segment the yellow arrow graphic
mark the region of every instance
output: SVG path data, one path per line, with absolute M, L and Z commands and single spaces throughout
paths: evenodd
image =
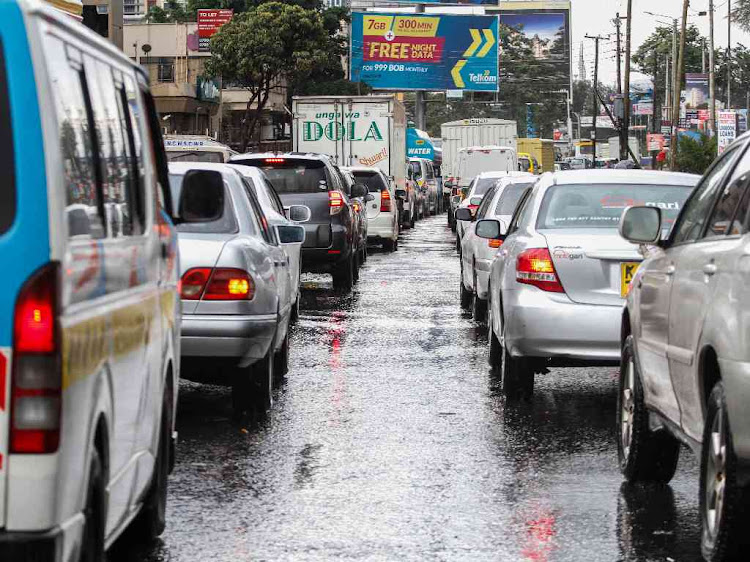
M 451 71 L 451 74 L 455 84 L 456 88 L 461 89 L 465 88 L 465 84 L 462 77 L 460 73 L 461 69 L 465 66 L 467 60 L 460 59 L 456 64 Z
M 485 57 L 493 46 L 495 41 L 494 35 L 491 29 L 487 28 L 482 30 L 486 41 L 486 43 L 482 48 L 477 55 L 479 57 Z
M 477 29 L 469 29 L 472 37 L 472 43 L 469 47 L 465 52 L 463 56 L 466 57 L 470 57 L 474 55 L 474 54 L 480 46 L 482 42 L 480 31 Z

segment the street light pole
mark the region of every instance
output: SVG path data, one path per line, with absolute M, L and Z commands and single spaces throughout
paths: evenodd
M 593 96 L 592 125 L 592 131 L 591 135 L 593 163 L 595 169 L 597 157 L 596 153 L 597 123 L 597 117 L 599 106 L 598 93 L 597 89 L 598 85 L 599 46 L 599 42 L 602 37 L 585 35 L 586 38 L 595 40 L 595 64 L 593 80 Z
M 727 0 L 728 11 L 727 22 L 728 35 L 727 52 L 727 109 L 731 109 L 731 0 Z
M 620 158 L 622 160 L 628 159 L 629 136 L 630 114 L 631 105 L 629 93 L 630 87 L 630 69 L 631 47 L 632 0 L 628 0 L 627 9 L 625 48 L 625 65 L 624 88 L 624 113 L 623 122 L 621 127 Z
M 710 23 L 709 46 L 709 79 L 710 103 L 709 128 L 712 136 L 716 136 L 715 117 L 716 119 L 715 86 L 715 72 L 714 49 L 714 0 L 709 0 L 709 19 Z
M 684 0 L 683 5 L 682 22 L 680 42 L 679 56 L 677 60 L 674 85 L 675 93 L 674 97 L 673 118 L 672 128 L 673 132 L 671 143 L 670 158 L 670 168 L 674 171 L 676 167 L 676 161 L 678 137 L 677 131 L 678 131 L 677 123 L 679 118 L 680 100 L 684 62 L 687 18 L 690 0 Z

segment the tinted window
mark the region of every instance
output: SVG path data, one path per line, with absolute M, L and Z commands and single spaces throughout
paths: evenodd
M 501 195 L 495 210 L 495 215 L 512 215 L 519 201 L 525 190 L 533 186 L 533 183 L 513 183 L 506 186 Z
M 219 152 L 201 151 L 166 151 L 168 161 L 173 162 L 197 162 L 224 163 L 224 158 L 223 153 Z
M 746 196 L 750 166 L 750 151 L 746 151 L 735 167 L 725 187 L 719 195 L 714 209 L 708 222 L 708 226 L 705 236 L 711 238 L 724 236 L 731 231 L 732 236 L 744 233 L 744 220 L 747 208 Z M 740 209 L 744 196 L 744 212 Z
M 480 178 L 482 179 L 477 179 L 475 184 L 471 193 L 473 195 L 483 195 L 492 187 L 497 183 L 498 179 L 496 178 Z
M 238 174 L 242 182 L 248 197 L 249 202 L 252 209 L 254 222 L 259 228 L 261 235 L 266 242 L 276 244 L 276 239 L 271 228 L 270 228 L 266 217 L 262 210 L 257 198 L 258 197 L 256 187 L 253 181 L 249 178 L 244 177 Z
M 225 184 L 224 212 L 221 218 L 215 221 L 199 223 L 178 223 L 176 228 L 179 232 L 192 233 L 234 233 L 238 232 L 238 226 L 231 201 L 231 195 Z M 169 174 L 169 181 L 172 200 L 177 208 L 182 188 L 183 175 L 175 174 Z
M 88 97 L 81 65 L 75 59 L 80 59 L 80 52 L 68 47 L 60 40 L 50 36 L 45 36 L 44 45 L 52 91 L 57 94 L 52 97 L 60 138 L 63 178 L 66 200 L 66 216 L 69 238 L 102 238 L 106 234 L 101 214 L 102 205 L 96 179 L 95 158 L 92 139 L 93 135 L 89 122 L 89 109 L 86 102 Z
M 539 212 L 537 229 L 585 228 L 617 228 L 623 211 L 627 206 L 640 205 L 654 206 L 662 209 L 663 223 L 665 227 L 671 226 L 693 188 L 686 186 L 586 184 L 582 185 L 556 185 L 547 190 Z
M 487 213 L 491 205 L 491 201 L 493 198 L 495 193 L 494 186 L 491 190 L 486 193 L 477 211 L 477 219 L 483 219 Z
M 430 180 L 435 179 L 435 175 L 433 167 L 431 163 L 427 162 L 426 165 L 426 179 Z
M 269 158 L 265 159 L 247 159 L 235 162 L 239 164 L 258 167 L 263 170 L 273 186 L 278 193 L 322 193 L 328 191 L 329 185 L 324 162 L 317 160 L 286 158 Z
M 366 185 L 369 192 L 379 192 L 388 188 L 384 180 L 382 175 L 376 172 L 370 171 L 355 171 L 353 174 L 357 181 Z
M 716 192 L 719 187 L 722 178 L 737 149 L 733 149 L 725 152 L 704 177 L 695 192 L 686 205 L 685 211 L 681 216 L 674 232 L 673 243 L 681 243 L 694 240 L 701 236 L 705 222 L 715 199 Z
M 4 54 L 2 43 L 0 41 L 0 144 L 3 148 L 0 154 L 0 183 L 3 187 L 0 191 L 0 234 L 4 233 L 13 224 L 16 212 L 16 199 L 14 149 L 10 116 L 10 105 L 8 96 Z

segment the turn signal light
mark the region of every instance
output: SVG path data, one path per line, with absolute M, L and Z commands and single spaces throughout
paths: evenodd
M 180 292 L 182 300 L 253 300 L 255 288 L 253 280 L 245 270 L 231 268 L 194 268 L 187 271 L 182 277 L 180 285 Z
M 489 239 L 488 242 L 488 246 L 491 248 L 499 248 L 503 245 L 503 240 L 501 239 Z
M 344 206 L 344 199 L 342 194 L 338 191 L 328 191 L 330 215 L 335 215 L 341 212 L 341 210 Z
M 548 292 L 564 293 L 564 290 L 559 280 L 550 254 L 548 248 L 539 248 L 535 249 L 529 249 L 521 253 L 517 258 L 516 271 L 516 276 L 517 282 L 532 285 Z
M 381 195 L 380 210 L 382 212 L 390 212 L 392 209 L 392 202 L 390 193 L 387 189 L 381 190 L 380 197 Z

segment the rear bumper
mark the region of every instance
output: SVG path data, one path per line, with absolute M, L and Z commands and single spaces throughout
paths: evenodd
M 332 234 L 331 245 L 327 247 L 302 247 L 301 254 L 301 271 L 305 272 L 320 273 L 329 273 L 340 264 L 350 258 L 352 248 L 347 236 L 345 228 L 339 225 L 332 225 Z
M 236 358 L 238 366 L 246 366 L 264 357 L 272 344 L 277 327 L 277 314 L 269 314 L 255 316 L 235 315 L 182 315 L 181 357 L 209 357 Z
M 488 296 L 488 291 L 489 279 L 492 263 L 493 260 L 489 260 L 477 258 L 476 261 L 476 287 L 474 287 L 475 292 L 478 297 L 483 300 L 487 300 Z
M 379 216 L 372 219 L 368 219 L 368 240 L 386 239 L 395 240 L 398 235 L 397 221 L 395 221 L 392 212 L 380 212 Z
M 85 521 L 83 514 L 77 514 L 58 527 L 42 532 L 30 532 L 0 531 L 0 560 L 4 561 L 55 562 L 76 562 Z
M 620 358 L 620 330 L 623 306 L 592 305 L 575 303 L 566 295 L 546 292 L 532 286 L 503 292 L 504 317 L 507 323 L 506 342 L 512 356 L 523 356 L 568 359 L 579 362 L 602 363 L 618 362 Z

